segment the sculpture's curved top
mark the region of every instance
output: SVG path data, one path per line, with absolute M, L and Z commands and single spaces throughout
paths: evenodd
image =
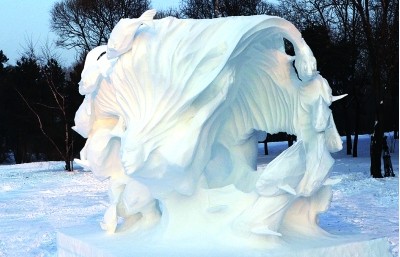
M 116 225 L 116 216 L 130 216 L 141 213 L 143 227 L 168 212 L 168 222 L 161 222 L 169 233 L 173 233 L 174 219 L 178 216 L 173 199 L 184 196 L 199 202 L 199 208 L 205 208 L 207 215 L 214 215 L 228 206 L 229 214 L 225 222 L 231 222 L 236 229 L 257 234 L 278 235 L 285 213 L 292 208 L 298 208 L 309 196 L 321 195 L 321 199 L 330 200 L 324 185 L 333 160 L 328 153 L 341 149 L 341 141 L 335 127 L 329 106 L 332 102 L 331 90 L 327 82 L 317 73 L 314 55 L 296 28 L 286 20 L 271 16 L 232 17 L 207 20 L 181 20 L 170 17 L 153 21 L 154 11 L 148 11 L 137 19 L 122 19 L 112 32 L 107 46 L 98 47 L 88 54 L 79 89 L 86 99 L 76 114 L 76 130 L 89 139 L 81 153 L 80 163 L 100 177 L 111 179 L 111 205 L 106 213 L 103 228 L 114 232 Z M 257 143 L 260 131 L 271 133 L 283 131 L 298 135 L 298 142 L 270 164 L 263 172 L 256 172 Z M 283 37 L 293 44 L 296 56 L 289 56 L 285 53 Z M 239 203 L 234 203 L 226 198 L 228 191 Z M 210 202 L 204 206 L 204 196 Z M 217 203 L 211 204 L 213 197 Z
M 144 13 L 137 19 L 121 19 L 117 24 L 110 35 L 107 46 L 107 55 L 108 59 L 112 59 L 118 57 L 124 53 L 129 51 L 132 47 L 132 43 L 136 34 L 136 33 L 140 26 L 145 25 L 152 27 L 153 25 L 153 18 L 157 12 L 154 10 L 149 10 Z
M 132 49 L 118 60 L 110 77 L 116 89 L 118 103 L 122 106 L 123 116 L 126 126 L 126 141 L 130 145 L 122 144 L 124 166 L 128 175 L 139 171 L 152 154 L 157 154 L 168 162 L 183 168 L 193 161 L 201 130 L 208 119 L 216 112 L 221 112 L 226 102 L 226 98 L 234 95 L 239 85 L 236 81 L 243 83 L 247 76 L 244 72 L 239 73 L 240 67 L 245 62 L 249 70 L 258 70 L 250 67 L 257 67 L 255 55 L 264 56 L 262 51 L 271 50 L 283 51 L 283 36 L 289 39 L 294 45 L 298 57 L 296 62 L 300 76 L 306 81 L 315 75 L 315 61 L 310 50 L 292 24 L 280 18 L 264 16 L 255 16 L 208 20 L 200 22 L 196 20 L 180 20 L 173 18 L 168 18 L 154 22 L 154 27 L 142 26 L 135 33 Z M 278 124 L 274 122 L 266 122 L 265 127 L 258 128 L 272 133 L 284 130 L 290 125 L 293 133 L 293 124 Z M 176 144 L 177 141 L 184 141 L 185 145 Z M 280 90 L 271 88 L 269 92 Z M 217 37 L 213 35 L 225 35 Z

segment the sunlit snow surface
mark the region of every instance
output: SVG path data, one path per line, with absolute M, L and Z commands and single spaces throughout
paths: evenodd
M 67 227 L 99 223 L 107 206 L 107 182 L 98 181 L 91 172 L 85 172 L 80 169 L 74 172 L 63 172 L 63 162 L 47 162 L 18 165 L 8 165 L 0 166 L 0 256 L 57 256 L 56 237 L 57 230 Z M 392 162 L 396 178 L 373 179 L 369 177 L 369 136 L 360 136 L 359 157 L 355 158 L 346 155 L 346 149 L 332 156 L 337 160 L 331 173 L 332 178 L 341 179 L 341 182 L 333 186 L 334 195 L 331 206 L 327 213 L 320 215 L 320 223 L 323 228 L 334 234 L 365 234 L 380 237 L 387 237 L 393 246 L 392 250 L 394 257 L 398 255 L 399 250 L 398 177 L 399 173 L 398 162 L 398 141 L 396 141 L 396 153 L 392 153 Z M 261 143 L 259 147 L 259 166 L 263 166 L 288 146 L 286 142 L 279 143 L 269 143 L 269 155 L 264 157 Z M 388 136 L 389 145 L 392 139 Z

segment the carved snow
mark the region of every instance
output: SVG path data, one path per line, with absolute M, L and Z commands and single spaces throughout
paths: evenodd
M 335 99 L 327 82 L 317 73 L 314 55 L 296 28 L 286 20 L 270 16 L 234 17 L 205 20 L 181 20 L 170 17 L 153 21 L 154 11 L 149 11 L 138 19 L 125 19 L 120 21 L 111 34 L 108 46 L 97 47 L 88 54 L 80 85 L 80 93 L 86 97 L 75 118 L 75 130 L 88 139 L 81 153 L 80 163 L 94 172 L 101 179 L 110 179 L 110 206 L 105 215 L 101 226 L 108 232 L 129 230 L 133 233 L 157 227 L 156 232 L 165 238 L 182 238 L 190 234 L 222 235 L 250 245 L 259 244 L 264 245 L 272 237 L 284 237 L 292 219 L 296 219 L 296 231 L 308 233 L 310 227 L 317 228 L 316 215 L 328 207 L 331 195 L 327 176 L 334 162 L 329 152 L 340 151 L 342 143 L 336 129 L 329 106 Z M 262 171 L 256 171 L 257 145 L 261 134 L 281 132 L 296 134 L 299 140 L 274 160 Z M 284 37 L 293 44 L 296 54 L 293 58 L 284 53 Z M 125 224 L 116 226 L 117 217 L 125 218 Z M 258 238 L 254 243 L 249 233 Z M 106 57 L 100 55 L 106 47 Z

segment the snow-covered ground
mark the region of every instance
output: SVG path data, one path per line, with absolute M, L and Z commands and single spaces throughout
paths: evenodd
M 91 172 L 86 172 L 79 169 L 74 172 L 63 172 L 63 162 L 42 162 L 18 165 L 6 165 L 0 166 L 0 257 L 7 256 L 57 256 L 56 235 L 57 230 L 68 227 L 100 222 L 107 205 L 107 183 L 96 180 Z M 328 231 L 335 234 L 365 234 L 377 237 L 387 237 L 392 245 L 392 254 L 397 257 L 399 250 L 399 191 L 398 140 L 391 158 L 396 177 L 392 178 L 374 179 L 369 177 L 369 136 L 361 136 L 359 146 L 359 157 L 355 158 L 346 155 L 345 149 L 338 153 L 333 154 L 336 161 L 330 177 L 341 179 L 340 183 L 333 186 L 334 194 L 330 210 L 320 216 L 320 225 Z M 260 143 L 259 166 L 264 165 L 287 147 L 286 142 L 268 143 L 270 156 L 262 156 L 263 149 Z M 388 143 L 392 142 L 389 136 Z

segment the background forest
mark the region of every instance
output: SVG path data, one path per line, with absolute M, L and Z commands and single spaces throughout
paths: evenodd
M 331 105 L 339 132 L 347 137 L 347 153 L 357 157 L 358 134 L 371 134 L 371 176 L 381 177 L 381 161 L 384 131 L 394 131 L 394 138 L 398 138 L 399 114 L 399 55 L 398 48 L 399 0 L 280 0 L 276 1 L 256 0 L 181 0 L 179 7 L 158 11 L 156 19 L 171 16 L 179 18 L 207 19 L 230 16 L 267 14 L 280 16 L 292 22 L 302 33 L 304 38 L 314 52 L 321 75 L 327 79 L 335 95 L 348 94 L 346 98 Z M 78 156 L 85 140 L 71 130 L 75 113 L 84 97 L 78 94 L 78 84 L 86 53 L 95 47 L 107 43 L 109 34 L 120 18 L 136 18 L 151 7 L 151 0 L 59 0 L 51 9 L 51 30 L 58 34 L 57 46 L 76 50 L 78 58 L 72 67 L 62 67 L 58 57 L 49 46 L 43 46 L 40 53 L 35 52 L 34 47 L 28 41 L 25 51 L 15 65 L 9 65 L 7 55 L 0 50 L 0 163 L 21 163 L 39 160 L 65 160 L 65 170 L 72 170 L 72 159 Z M 288 43 L 286 52 L 293 54 L 291 47 Z

